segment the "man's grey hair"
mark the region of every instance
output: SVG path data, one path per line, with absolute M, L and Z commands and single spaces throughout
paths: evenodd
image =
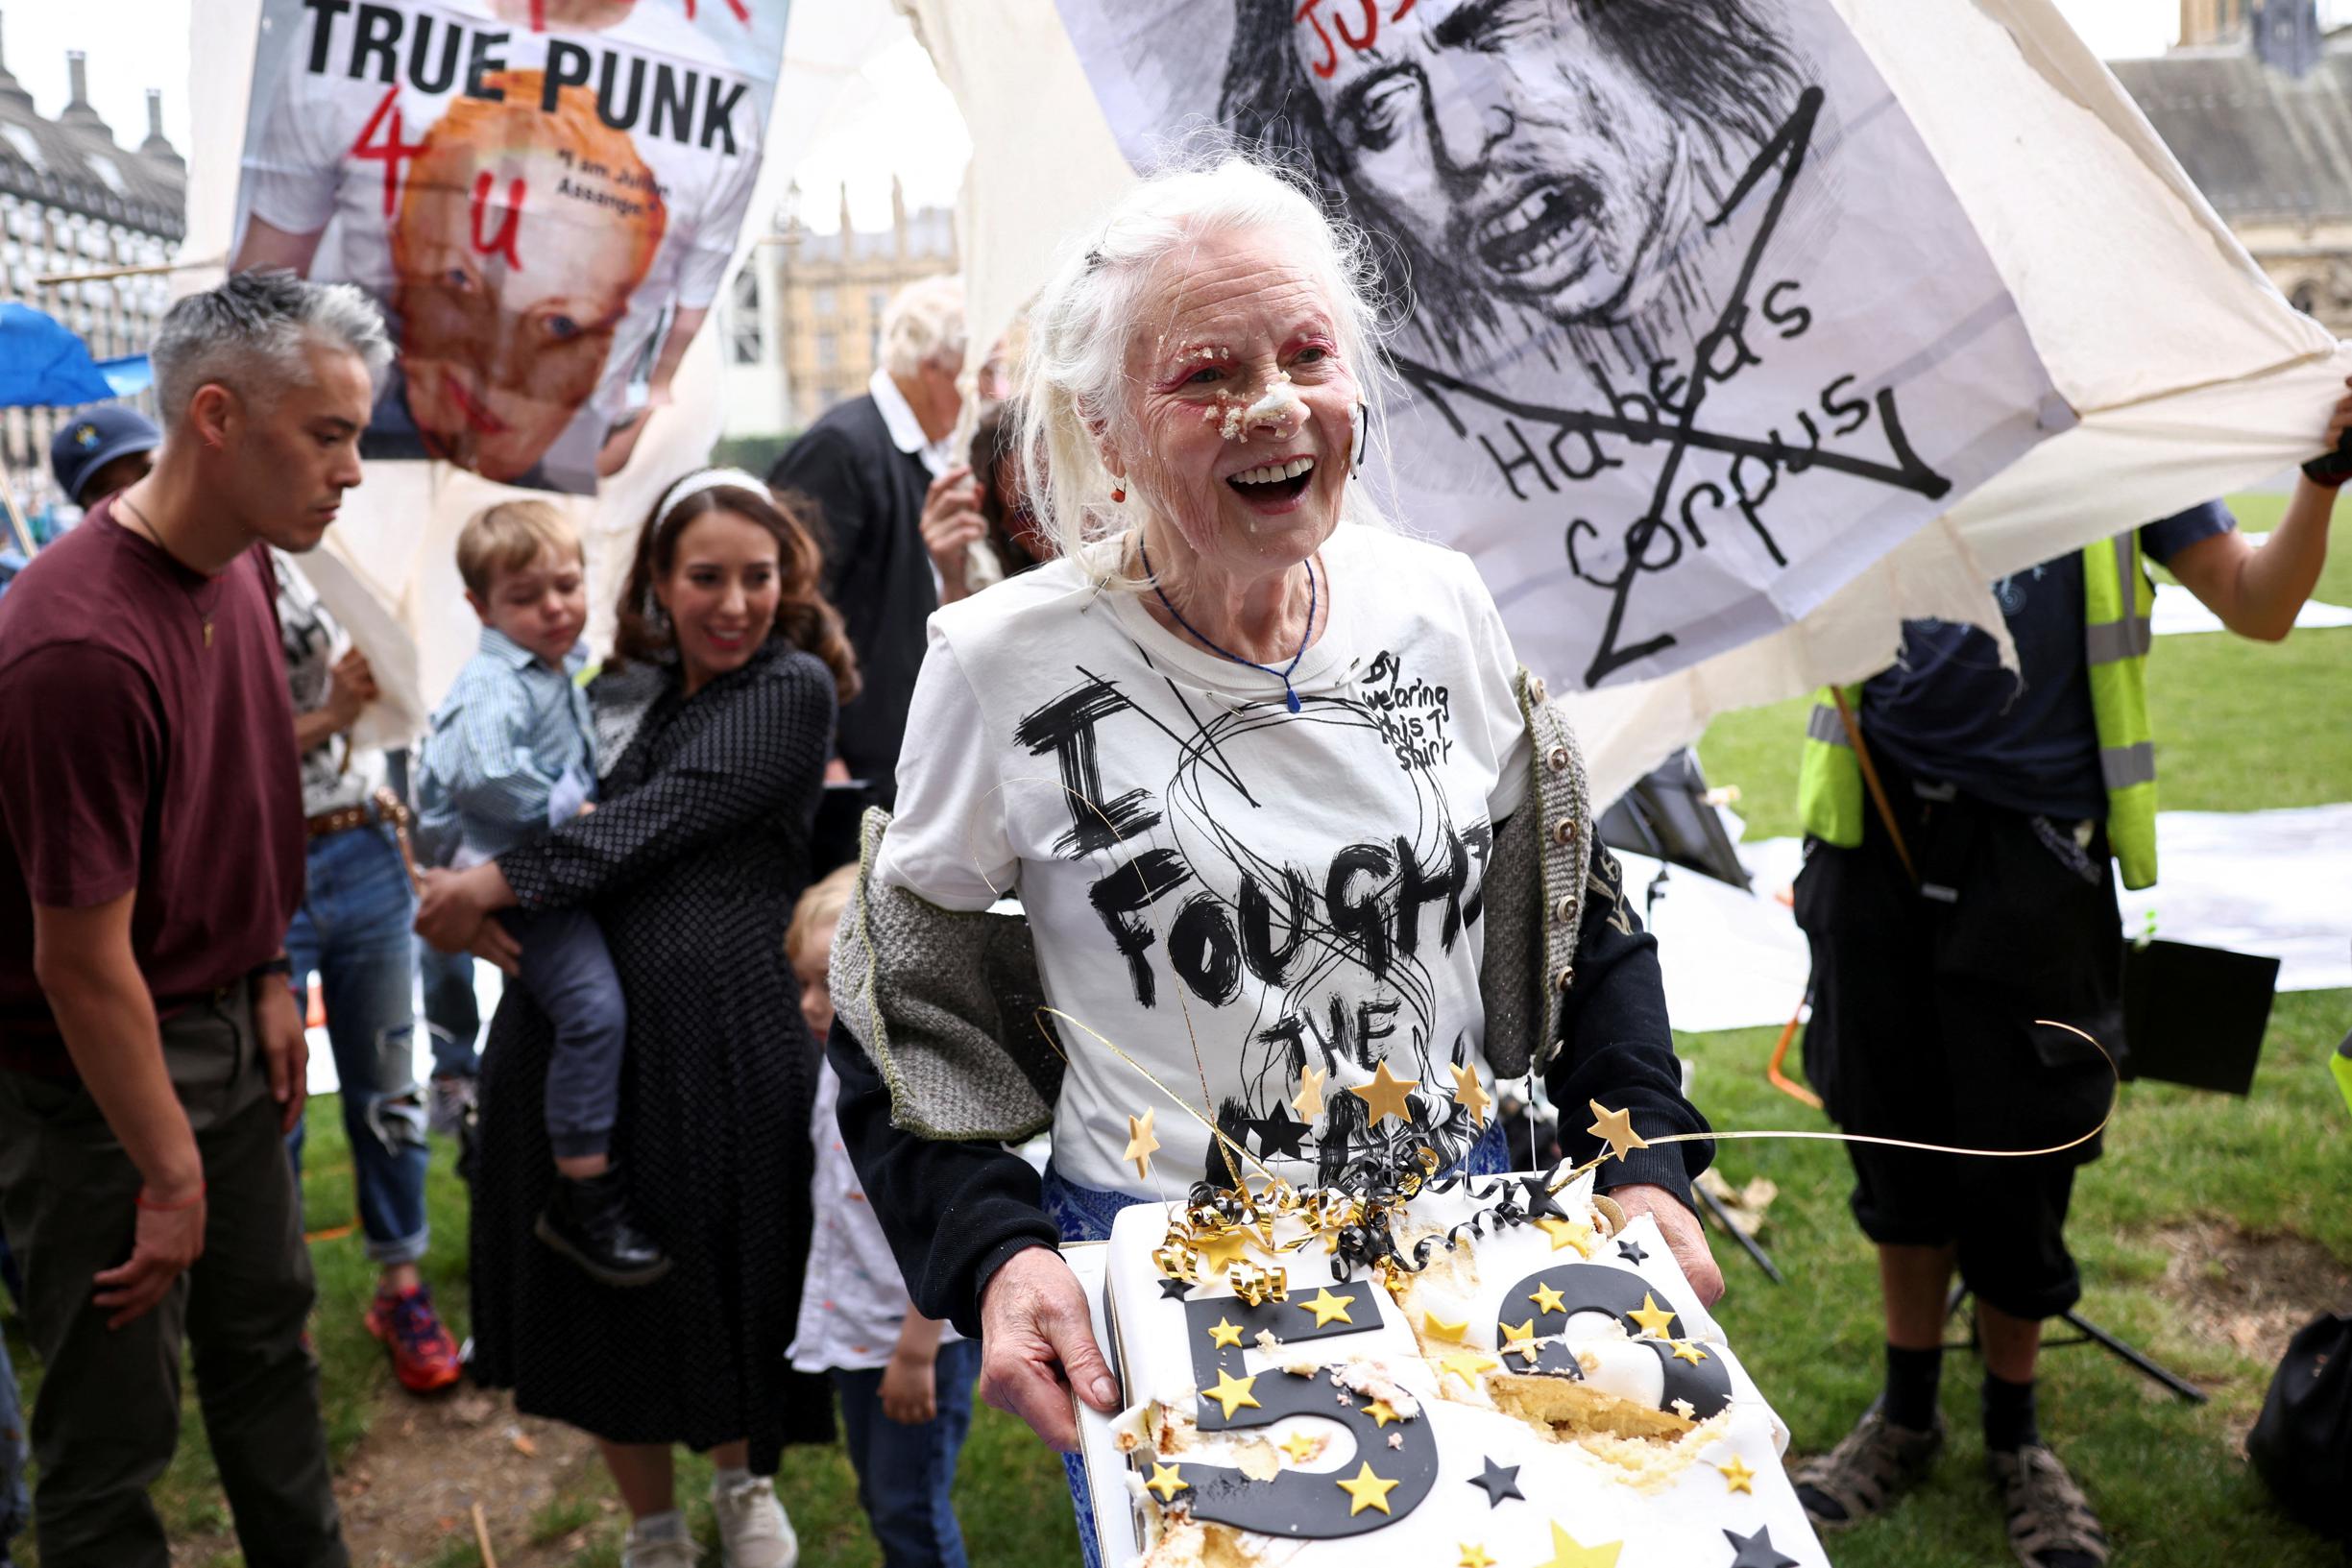
M 238 273 L 214 289 L 182 298 L 165 314 L 150 352 L 158 405 L 167 425 L 178 422 L 199 388 L 213 381 L 264 402 L 288 383 L 307 377 L 303 350 L 313 340 L 354 353 L 363 361 L 373 381 L 393 357 L 390 340 L 378 308 L 355 285 L 307 282 L 285 271 Z
M 893 377 L 911 377 L 929 362 L 960 363 L 966 351 L 965 299 L 962 283 L 954 277 L 938 276 L 909 283 L 890 300 L 881 326 L 883 368 Z

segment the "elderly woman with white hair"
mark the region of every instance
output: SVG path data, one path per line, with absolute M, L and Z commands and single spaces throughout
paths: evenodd
M 1106 1411 L 1117 1396 L 1057 1242 L 1103 1237 L 1123 1205 L 1234 1183 L 1229 1149 L 1298 1180 L 1329 1180 L 1365 1152 L 1427 1146 L 1472 1172 L 1505 1168 L 1504 1133 L 1484 1103 L 1499 1083 L 1541 1073 L 1556 1103 L 1625 1108 L 1643 1136 L 1706 1130 L 1680 1089 L 1655 954 L 1598 844 L 1572 737 L 1515 660 L 1495 606 L 1467 559 L 1385 527 L 1357 477 L 1379 397 L 1380 366 L 1358 243 L 1280 177 L 1233 159 L 1147 181 L 1073 250 L 1035 305 L 1022 417 L 1032 501 L 1061 558 L 935 615 L 910 714 L 895 820 L 869 817 L 862 886 L 833 968 L 844 1133 L 922 1311 L 982 1336 L 984 1393 L 1064 1450 L 1076 1437 L 1068 1389 Z M 1638 1150 L 1601 1175 L 1625 1210 L 1652 1212 L 1703 1296 L 1721 1290 L 1687 1197 L 1709 1144 Z M 1002 1146 L 1051 1126 L 1052 1157 L 1042 1178 Z M 1042 1034 L 1040 1000 L 1078 1024 Z M 1024 918 L 979 915 L 1015 893 Z

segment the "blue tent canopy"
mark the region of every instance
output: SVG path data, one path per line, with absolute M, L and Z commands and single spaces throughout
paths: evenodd
M 127 395 L 94 360 L 82 339 L 55 318 L 28 305 L 0 302 L 0 406 L 74 406 Z M 138 369 L 120 359 L 107 362 L 133 392 L 143 385 L 145 356 L 134 356 Z

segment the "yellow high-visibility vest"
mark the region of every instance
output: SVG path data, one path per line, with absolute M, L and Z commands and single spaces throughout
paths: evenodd
M 2156 784 L 2153 741 L 2146 698 L 2146 662 L 2152 645 L 2153 584 L 2146 569 L 2136 528 L 2083 549 L 2086 662 L 2108 806 L 2107 835 L 2128 889 L 2151 886 L 2157 879 Z M 1837 847 L 1855 848 L 1862 842 L 1865 803 L 1860 768 L 1831 691 L 1824 688 L 1807 721 L 1799 784 L 1799 809 L 1805 832 Z M 1845 688 L 1848 705 L 1858 710 L 1861 687 Z

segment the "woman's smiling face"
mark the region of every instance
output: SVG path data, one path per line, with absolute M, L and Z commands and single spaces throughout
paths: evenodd
M 773 627 L 781 596 L 780 551 L 776 537 L 758 523 L 733 511 L 717 510 L 688 522 L 675 543 L 670 570 L 656 583 L 656 597 L 669 616 L 686 687 L 691 693 L 716 676 L 742 667 L 765 642 Z
M 1170 524 L 1202 560 L 1230 574 L 1250 578 L 1309 558 L 1337 525 L 1349 470 L 1359 382 L 1338 349 L 1337 307 L 1321 281 L 1271 233 L 1212 234 L 1186 246 L 1162 264 L 1136 312 L 1127 353 L 1128 407 L 1103 436 L 1104 458 L 1133 497 Z

